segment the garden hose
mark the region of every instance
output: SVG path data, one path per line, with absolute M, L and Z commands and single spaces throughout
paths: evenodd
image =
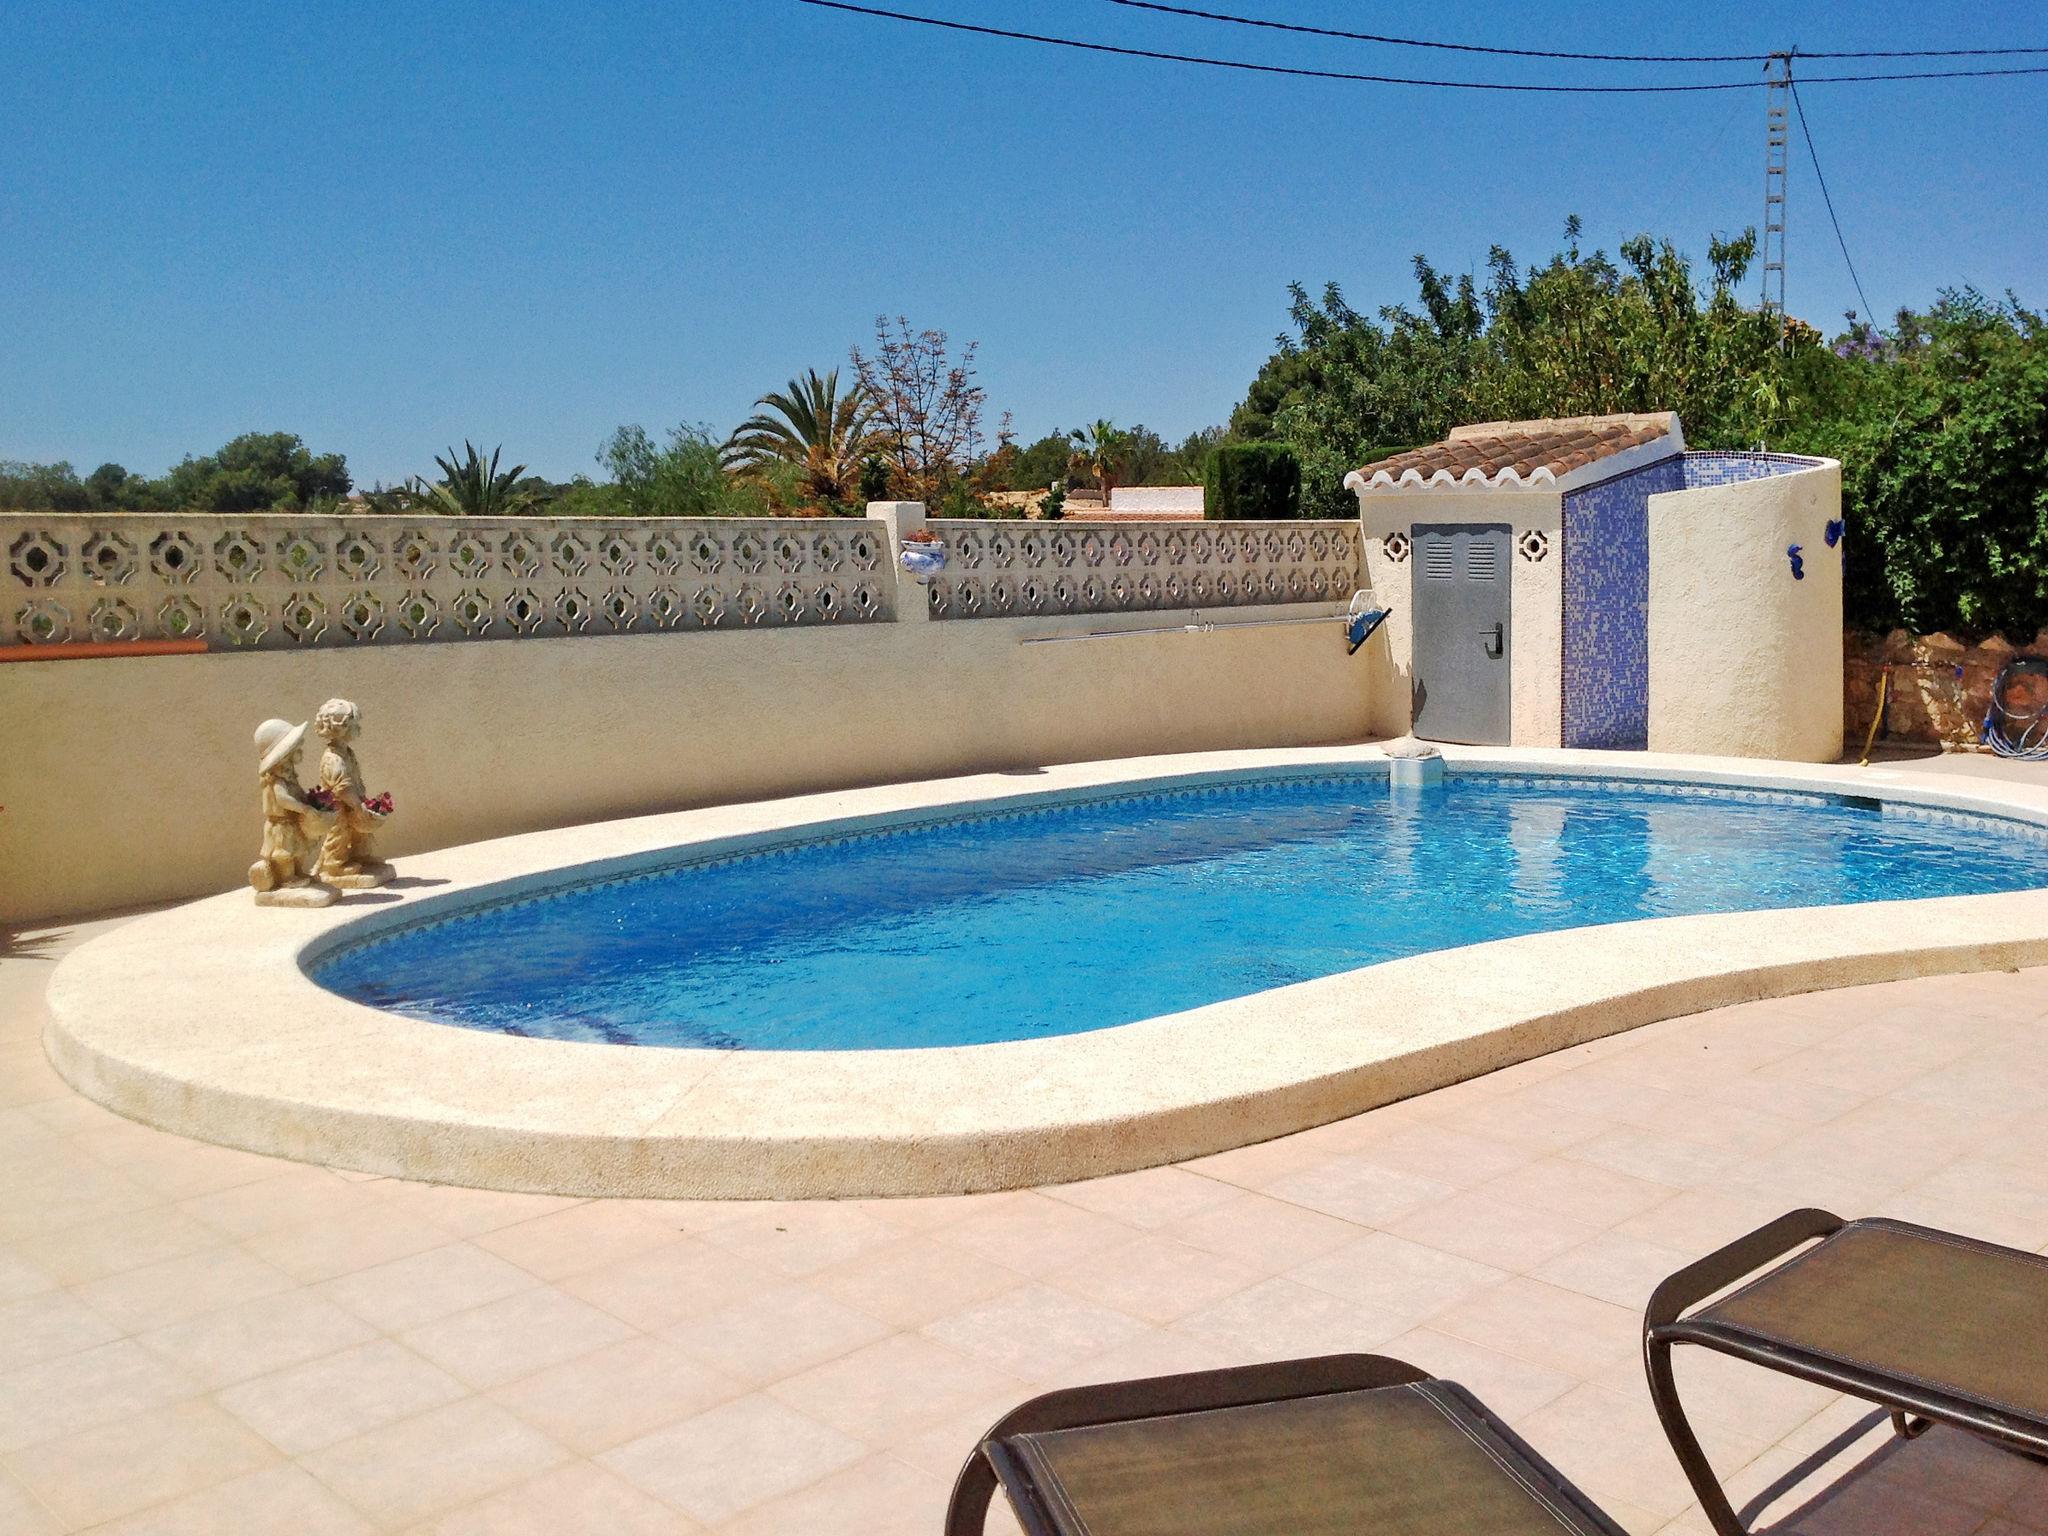
M 1878 686 L 1876 709 L 1868 731 L 1858 767 L 1869 767 L 1871 752 L 1881 724 L 1885 716 L 1889 681 L 1892 669 L 1888 663 L 1882 667 Z

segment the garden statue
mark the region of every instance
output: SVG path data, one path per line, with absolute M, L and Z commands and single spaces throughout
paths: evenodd
M 325 907 L 339 899 L 336 887 L 312 879 L 311 870 L 327 813 L 298 785 L 298 769 L 307 724 L 293 725 L 282 719 L 268 719 L 256 728 L 254 739 L 259 755 L 259 776 L 264 827 L 259 859 L 250 867 L 249 878 L 258 905 Z
M 331 804 L 334 818 L 319 852 L 318 877 L 335 886 L 351 889 L 373 888 L 387 883 L 392 874 L 391 865 L 376 860 L 371 843 L 375 829 L 392 811 L 390 795 L 368 796 L 351 743 L 360 731 L 360 712 L 354 702 L 330 698 L 316 713 L 312 727 L 326 744 L 321 758 L 318 797 Z

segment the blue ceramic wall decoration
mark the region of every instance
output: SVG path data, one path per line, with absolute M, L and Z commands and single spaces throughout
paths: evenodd
M 1786 551 L 1790 564 L 1794 580 L 1803 580 L 1804 576 L 1802 552 L 1803 546 L 1795 543 L 1788 546 Z
M 1831 519 L 1826 522 L 1825 529 L 1825 542 L 1829 548 L 1836 548 L 1841 542 L 1845 533 L 1844 521 L 1840 519 Z

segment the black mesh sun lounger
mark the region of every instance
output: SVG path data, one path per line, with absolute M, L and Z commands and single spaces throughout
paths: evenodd
M 1003 1417 L 968 1458 L 951 1497 L 945 1536 L 981 1536 L 991 1499 L 999 1483 L 1027 1536 L 1620 1536 L 1616 1526 L 1462 1388 L 1385 1356 L 1341 1355 L 1070 1389 L 1036 1398 Z
M 1684 1416 L 1670 1369 L 1673 1344 L 1690 1343 L 1799 1377 L 1886 1407 L 1899 1434 L 1914 1436 L 1934 1421 L 1955 1426 L 2022 1454 L 2048 1456 L 2048 1258 L 1903 1222 L 1882 1219 L 1844 1220 L 1823 1210 L 1793 1212 L 1672 1275 L 1654 1292 L 1645 1318 L 1645 1360 L 1655 1407 L 1704 1511 L 1720 1536 L 1746 1536 Z

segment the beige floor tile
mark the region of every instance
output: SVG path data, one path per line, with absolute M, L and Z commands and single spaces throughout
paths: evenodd
M 1535 1278 L 1641 1313 L 1658 1283 L 1701 1256 L 1648 1241 L 1619 1230 L 1602 1233 L 1536 1266 L 1531 1272 Z
M 1140 1228 L 1159 1227 L 1237 1197 L 1238 1186 L 1170 1165 L 1087 1181 L 1048 1187 L 1041 1192 L 1048 1196 L 1108 1216 Z
M 311 1291 L 285 1291 L 152 1330 L 140 1336 L 142 1343 L 191 1375 L 205 1388 L 216 1389 L 341 1351 L 375 1337 L 373 1328 Z
M 1611 1122 L 1599 1114 L 1544 1101 L 1541 1084 L 1462 1107 L 1445 1116 L 1445 1125 L 1525 1147 L 1535 1155 L 1552 1155 L 1609 1129 Z
M 485 1499 L 412 1528 L 406 1536 L 587 1536 L 696 1536 L 706 1528 L 590 1462 L 570 1462 Z
M 380 1204 L 354 1211 L 256 1235 L 244 1243 L 248 1251 L 307 1285 L 366 1270 L 451 1243 L 450 1234 L 420 1219 Z
M 1516 1277 L 1478 1292 L 1433 1318 L 1433 1328 L 1586 1379 L 1596 1378 L 1604 1369 L 1634 1358 L 1640 1346 L 1640 1316 L 1630 1310 L 1524 1277 Z
M 10 1245 L 0 1245 L 0 1305 L 48 1292 L 56 1288 L 57 1283 L 54 1277 L 39 1267 Z
M 607 1265 L 615 1264 L 679 1240 L 681 1236 L 667 1225 L 604 1201 L 586 1201 L 483 1233 L 471 1239 L 479 1246 L 548 1281 L 557 1281 Z
M 289 1464 L 266 1467 L 94 1528 L 93 1536 L 254 1536 L 258 1533 L 277 1533 L 281 1536 L 372 1536 L 376 1528 L 302 1468 Z
M 1364 1153 L 1330 1157 L 1274 1180 L 1264 1188 L 1269 1196 L 1364 1226 L 1383 1226 L 1422 1206 L 1436 1202 L 1456 1192 L 1452 1184 L 1380 1165 Z
M 1388 1230 L 1397 1236 L 1509 1272 L 1526 1272 L 1599 1234 L 1599 1227 L 1562 1217 L 1548 1216 L 1533 1219 L 1530 1211 L 1469 1190 L 1418 1209 L 1389 1224 Z
M 751 1387 L 771 1384 L 880 1340 L 892 1331 L 889 1325 L 807 1286 L 787 1284 L 675 1324 L 661 1335 L 697 1359 Z
M 630 1483 L 706 1525 L 716 1525 L 768 1501 L 797 1490 L 868 1457 L 871 1452 L 860 1441 L 766 1395 L 754 1394 L 722 1405 L 604 1453 L 598 1462 Z
M 478 1390 L 488 1390 L 634 1336 L 635 1330 L 609 1314 L 551 1287 L 537 1287 L 407 1331 L 399 1337 L 409 1347 Z
M 719 1246 L 745 1260 L 789 1277 L 807 1276 L 898 1240 L 904 1229 L 865 1209 L 837 1202 L 822 1202 L 794 1217 L 766 1210 L 713 1226 L 701 1234 L 705 1241 Z
M 586 1202 L 577 1197 L 475 1189 L 449 1185 L 393 1181 L 384 1188 L 383 1201 L 392 1208 L 427 1221 L 455 1236 L 473 1237 Z
M 1165 1324 L 1221 1300 L 1267 1276 L 1263 1267 L 1241 1259 L 1210 1252 L 1161 1233 L 1148 1233 L 1134 1241 L 1085 1258 L 1057 1277 L 1058 1289 L 1154 1324 Z
M 329 1280 L 319 1287 L 320 1293 L 385 1333 L 397 1333 L 530 1289 L 541 1283 L 531 1273 L 467 1242 L 454 1242 Z
M 848 1306 L 900 1328 L 910 1329 L 1027 1283 L 1024 1275 L 970 1251 L 919 1235 L 892 1242 L 815 1273 L 809 1284 Z
M 1372 1232 L 1289 1272 L 1287 1277 L 1355 1305 L 1376 1321 L 1395 1320 L 1404 1329 L 1417 1325 L 1477 1291 L 1507 1278 L 1506 1273 L 1487 1265 L 1382 1232 Z
M 1251 1264 L 1270 1277 L 1326 1253 L 1359 1235 L 1359 1228 L 1353 1223 L 1261 1194 L 1248 1192 L 1229 1202 L 1168 1224 L 1161 1233 L 1198 1248 Z
M 239 1241 L 282 1228 L 301 1226 L 311 1221 L 340 1218 L 378 1203 L 382 1187 L 345 1180 L 326 1169 L 282 1164 L 282 1170 L 262 1179 L 187 1198 L 179 1203 L 182 1209 L 228 1237 Z
M 1121 1311 L 1048 1286 L 1032 1284 L 1012 1289 L 923 1326 L 921 1333 L 967 1356 L 988 1362 L 1016 1379 L 1032 1381 L 1047 1379 L 1073 1363 L 1106 1352 L 1146 1331 L 1148 1324 Z
M 275 1176 L 280 1169 L 277 1160 L 237 1149 L 200 1143 L 160 1134 L 146 1155 L 127 1154 L 117 1165 L 139 1184 L 165 1199 L 182 1200 L 252 1183 Z
M 54 1513 L 0 1466 L 0 1536 L 59 1536 L 65 1526 Z
M 306 1470 L 382 1528 L 400 1529 L 464 1506 L 538 1474 L 568 1459 L 563 1448 L 495 1402 L 467 1397 L 416 1417 L 395 1422 L 301 1458 Z
M 1673 1519 L 1692 1503 L 1690 1487 L 1646 1407 L 1597 1385 L 1581 1384 L 1516 1422 L 1515 1428 L 1569 1478 L 1588 1491 L 1627 1501 L 1661 1520 Z M 1765 1450 L 1765 1443 L 1707 1425 L 1695 1426 L 1712 1465 L 1725 1477 Z
M 1245 1363 L 1241 1352 L 1212 1339 L 1165 1328 L 1150 1328 L 1106 1352 L 1068 1365 L 1042 1376 L 1037 1385 L 1044 1390 L 1212 1370 Z M 969 1439 L 953 1447 L 956 1461 L 964 1446 L 975 1442 Z
M 247 1473 L 278 1460 L 277 1451 L 215 1404 L 201 1399 L 176 1403 L 8 1454 L 5 1466 L 35 1496 L 75 1528 L 110 1520 Z
M 896 1334 L 771 1386 L 768 1391 L 778 1400 L 880 1450 L 949 1412 L 1013 1391 L 1020 1401 L 1029 1394 L 1026 1379 L 919 1334 Z
M 25 1366 L 112 1341 L 120 1332 L 107 1318 L 67 1291 L 49 1291 L 0 1306 L 0 1365 Z
M 786 1277 L 768 1266 L 695 1237 L 680 1237 L 648 1252 L 574 1275 L 561 1283 L 560 1289 L 644 1331 L 658 1331 L 780 1286 Z
M 236 1308 L 293 1289 L 291 1277 L 234 1246 L 220 1245 L 181 1258 L 157 1263 L 86 1283 L 77 1290 L 78 1297 L 125 1332 L 135 1335 L 229 1308 Z
M 1527 1146 L 1425 1120 L 1376 1139 L 1358 1150 L 1376 1164 L 1463 1189 L 1511 1172 L 1527 1164 L 1533 1155 Z
M 1377 1351 L 1465 1387 L 1502 1418 L 1512 1421 L 1522 1418 L 1579 1384 L 1577 1377 L 1424 1326 L 1378 1345 Z
M 299 1456 L 469 1395 L 466 1387 L 446 1373 L 390 1339 L 376 1339 L 341 1352 L 237 1384 L 218 1392 L 214 1400 L 288 1455 Z
M 933 1236 L 935 1241 L 964 1249 L 990 1261 L 1030 1276 L 1054 1275 L 1093 1254 L 1131 1240 L 1139 1230 L 1126 1222 L 1028 1191 L 1022 1197 L 941 1228 Z M 1230 1207 L 1218 1206 L 1191 1219 L 1200 1222 Z
M 1475 1187 L 1474 1194 L 1535 1215 L 1556 1217 L 1604 1230 L 1663 1202 L 1676 1192 L 1675 1188 L 1566 1155 L 1543 1158 Z
M 633 1337 L 564 1362 L 493 1390 L 491 1397 L 574 1452 L 588 1457 L 744 1394 L 747 1385 L 707 1366 L 664 1338 Z
M 0 1373 L 0 1452 L 12 1451 L 201 1395 L 192 1379 L 133 1340 L 121 1339 Z
M 1409 1326 L 1397 1313 L 1378 1314 L 1296 1281 L 1277 1277 L 1259 1283 L 1172 1323 L 1171 1329 L 1223 1346 L 1231 1353 L 1230 1363 L 1373 1350 Z
M 117 1215 L 24 1238 L 18 1247 L 25 1258 L 65 1286 L 75 1286 L 110 1275 L 181 1257 L 219 1245 L 219 1233 L 177 1208 L 167 1206 Z
M 835 1536 L 899 1536 L 903 1533 L 942 1531 L 950 1486 L 895 1457 L 878 1454 L 796 1492 L 757 1506 L 721 1528 L 722 1536 L 808 1536 L 829 1531 Z

